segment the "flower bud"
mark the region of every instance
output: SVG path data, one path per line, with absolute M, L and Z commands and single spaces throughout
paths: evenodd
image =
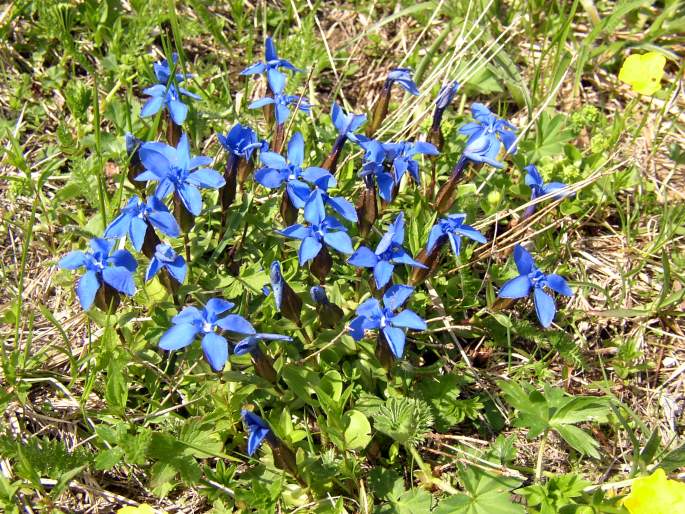
M 270 280 L 275 300 L 276 309 L 289 319 L 301 327 L 301 320 L 300 315 L 302 307 L 302 301 L 299 297 L 284 279 L 281 271 L 281 267 L 279 261 L 275 261 L 271 264 L 270 271 Z
M 287 190 L 284 190 L 280 206 L 280 213 L 283 220 L 286 226 L 294 225 L 297 220 L 298 214 L 298 210 L 292 203 L 288 194 Z
M 362 237 L 366 237 L 378 216 L 377 194 L 376 185 L 371 175 L 364 177 L 365 186 L 360 195 L 356 208 L 358 219 L 358 226 L 359 232 Z
M 310 272 L 319 279 L 320 283 L 325 283 L 325 280 L 329 273 L 332 267 L 332 259 L 325 244 L 310 264 Z
M 310 289 L 310 294 L 316 306 L 317 313 L 321 326 L 327 328 L 333 328 L 338 325 L 344 316 L 343 310 L 337 305 L 331 303 L 327 297 L 325 290 L 322 286 L 315 286 Z

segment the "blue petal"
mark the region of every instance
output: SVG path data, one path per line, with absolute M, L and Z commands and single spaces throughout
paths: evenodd
M 153 257 L 150 262 L 145 275 L 145 281 L 147 282 L 151 280 L 159 271 L 162 267 L 162 264 L 157 258 Z
M 480 243 L 485 243 L 488 241 L 485 237 L 481 232 L 474 228 L 468 225 L 463 225 L 455 231 L 463 236 L 467 237 L 471 239 Z
M 136 251 L 140 251 L 143 245 L 148 225 L 142 218 L 136 217 L 131 220 L 129 233 L 132 244 Z
M 93 271 L 87 271 L 79 280 L 76 288 L 76 292 L 83 310 L 89 310 L 92 305 L 100 285 L 97 273 Z
M 383 314 L 378 300 L 374 298 L 370 298 L 358 306 L 356 310 L 356 314 L 365 318 L 370 319 L 380 319 Z
M 569 286 L 564 278 L 557 274 L 549 274 L 546 276 L 547 286 L 551 289 L 556 292 L 565 296 L 572 296 L 573 292 Z
M 240 75 L 244 75 L 259 74 L 264 72 L 266 68 L 266 66 L 263 62 L 259 62 L 249 66 L 240 72 Z
M 202 168 L 190 174 L 187 179 L 188 182 L 197 186 L 210 189 L 217 189 L 223 187 L 225 184 L 225 180 L 223 176 L 213 169 L 207 168 Z
M 311 183 L 315 183 L 324 178 L 328 179 L 326 183 L 327 188 L 334 187 L 338 184 L 335 179 L 327 169 L 315 166 L 304 169 L 301 173 L 301 177 L 306 181 Z
M 437 242 L 444 234 L 442 229 L 439 223 L 436 223 L 431 229 L 428 240 L 426 248 L 426 253 L 430 254 Z
M 193 324 L 185 323 L 181 323 L 171 326 L 162 336 L 158 345 L 161 349 L 169 351 L 176 350 L 187 346 L 192 343 L 196 336 L 201 330 L 199 327 Z
M 366 318 L 362 316 L 358 316 L 351 320 L 348 326 L 348 330 L 351 336 L 355 341 L 359 341 L 363 339 L 365 330 L 364 326 Z
M 528 251 L 520 245 L 516 245 L 514 252 L 514 260 L 516 264 L 518 270 L 521 275 L 525 275 L 529 274 L 532 270 L 534 266 L 534 262 L 532 257 Z
M 267 105 L 274 104 L 275 100 L 271 97 L 264 97 L 259 99 L 258 99 L 249 104 L 248 108 L 251 109 L 257 109 L 263 107 Z
M 281 170 L 287 167 L 287 163 L 284 157 L 277 153 L 269 151 L 265 152 L 261 152 L 259 157 L 262 163 L 267 167 L 276 169 Z
M 277 103 L 275 111 L 275 117 L 278 124 L 283 124 L 290 117 L 290 112 L 288 108 L 283 104 Z
M 202 323 L 203 317 L 201 311 L 196 307 L 192 306 L 188 306 L 183 309 L 180 313 L 174 316 L 171 320 L 173 324 L 195 324 Z
M 145 103 L 141 109 L 140 114 L 142 118 L 151 116 L 155 114 L 159 111 L 162 106 L 164 102 L 164 96 L 154 96 Z
M 137 263 L 133 255 L 128 251 L 123 249 L 115 251 L 109 258 L 108 261 L 118 266 L 123 266 L 131 272 L 135 272 L 137 268 Z
M 448 234 L 448 238 L 450 243 L 450 245 L 455 256 L 458 256 L 460 253 L 461 241 L 461 237 L 453 232 L 452 232 Z
M 82 251 L 72 251 L 66 254 L 58 263 L 58 267 L 62 269 L 74 270 L 84 266 L 89 262 L 88 256 Z
M 348 260 L 348 263 L 353 265 L 353 266 L 370 268 L 375 267 L 378 261 L 378 258 L 376 254 L 366 246 L 360 246 L 353 254 Z
M 215 319 L 221 314 L 233 308 L 235 304 L 222 298 L 210 298 L 207 302 L 204 308 L 207 314 L 208 318 Z
M 383 296 L 383 302 L 385 307 L 393 311 L 401 307 L 412 294 L 414 290 L 414 287 L 403 285 L 394 285 L 386 291 L 386 292 Z
M 164 234 L 170 237 L 178 237 L 180 234 L 180 228 L 176 220 L 172 214 L 167 211 L 152 211 L 148 213 L 148 220 Z M 153 198 L 157 197 L 150 197 Z
M 180 284 L 184 283 L 187 272 L 187 266 L 185 260 L 182 256 L 177 256 L 173 263 L 167 264 L 167 269 L 172 277 Z
M 124 237 L 129 232 L 129 228 L 133 219 L 130 213 L 124 210 L 111 222 L 105 230 L 104 235 L 105 238 L 112 238 L 114 239 Z
M 168 106 L 171 118 L 175 124 L 179 126 L 183 124 L 187 116 L 188 110 L 188 106 L 178 100 L 169 100 Z
M 244 355 L 252 352 L 257 347 L 258 343 L 258 339 L 254 336 L 250 336 L 243 339 L 236 344 L 233 350 L 233 353 L 238 356 Z
M 322 243 L 313 237 L 308 236 L 302 240 L 298 253 L 298 257 L 300 265 L 302 265 L 311 260 L 315 258 L 322 249 Z
M 414 312 L 412 310 L 406 309 L 391 318 L 390 322 L 394 327 L 407 328 L 415 330 L 426 330 L 427 326 L 426 322 Z
M 288 160 L 291 164 L 297 167 L 301 167 L 301 166 L 304 161 L 304 140 L 302 135 L 299 131 L 294 133 L 288 144 L 288 148 L 287 152 Z
M 332 206 L 334 210 L 344 218 L 351 222 L 355 223 L 359 220 L 354 205 L 343 197 L 332 197 L 328 196 L 328 203 Z
M 505 298 L 521 298 L 526 297 L 530 293 L 531 283 L 527 275 L 521 275 L 504 283 L 499 292 L 498 297 Z
M 415 152 L 428 155 L 437 155 L 441 152 L 432 144 L 428 142 L 419 141 L 414 143 L 414 148 Z
M 222 371 L 228 358 L 228 344 L 225 338 L 213 332 L 208 332 L 202 339 L 201 345 L 206 359 L 214 371 Z
M 385 201 L 390 203 L 393 199 L 393 191 L 395 184 L 394 180 L 391 174 L 387 173 L 379 173 L 376 177 L 378 183 L 379 191 L 381 198 Z
M 404 332 L 402 329 L 390 326 L 385 326 L 382 330 L 384 336 L 394 356 L 398 359 L 402 358 L 404 350 L 406 337 Z
M 180 188 L 177 192 L 183 204 L 188 211 L 195 216 L 198 216 L 202 210 L 202 196 L 198 189 L 191 185 L 186 183 L 180 185 Z
M 286 79 L 285 75 L 273 68 L 267 68 L 267 81 L 269 85 L 270 89 L 274 95 L 278 95 L 282 93 L 284 89 Z
M 537 316 L 542 326 L 546 328 L 550 326 L 555 316 L 556 310 L 555 304 L 553 298 L 537 286 L 534 290 L 534 302 Z
M 304 206 L 304 215 L 305 219 L 320 219 L 325 217 L 325 210 L 323 196 L 322 192 L 317 189 L 312 191 L 309 197 Z
M 392 234 L 392 242 L 402 246 L 405 237 L 404 222 L 404 213 L 400 212 L 394 221 L 391 228 Z
M 392 252 L 392 256 L 390 261 L 395 264 L 404 264 L 409 265 L 414 267 L 427 268 L 424 264 L 420 263 L 412 258 L 409 253 L 400 247 L 400 248 Z
M 282 185 L 286 177 L 279 169 L 269 168 L 261 168 L 255 172 L 254 178 L 256 182 L 270 189 L 277 189 Z
M 142 144 L 139 150 L 139 156 L 145 168 L 154 174 L 159 179 L 164 178 L 169 172 L 171 167 L 176 161 L 176 151 L 174 148 L 162 143 L 153 142 Z
M 287 237 L 301 240 L 306 238 L 306 237 L 310 236 L 311 232 L 310 228 L 301 224 L 294 224 L 278 232 Z
M 379 289 L 386 285 L 390 281 L 394 269 L 394 265 L 387 261 L 383 260 L 379 260 L 374 268 L 373 273 L 375 280 L 377 288 Z
M 132 296 L 136 290 L 132 274 L 128 269 L 122 266 L 115 266 L 113 267 L 107 267 L 102 271 L 103 280 L 115 289 L 127 295 Z
M 352 254 L 354 251 L 352 246 L 352 242 L 349 236 L 346 232 L 342 231 L 338 231 L 336 232 L 327 232 L 324 236 L 324 242 L 329 246 L 333 248 L 339 252 L 346 254 Z
M 248 455 L 252 456 L 257 450 L 269 433 L 271 429 L 251 426 L 249 435 L 247 447 Z
M 310 187 L 304 182 L 297 180 L 291 180 L 287 183 L 286 190 L 292 204 L 296 209 L 300 209 L 304 208 L 307 201 L 310 197 L 311 191 Z M 307 221 L 313 218 L 308 217 L 306 211 L 304 214 Z M 315 212 L 312 214 L 316 214 L 316 210 Z
M 267 36 L 265 43 L 265 58 L 267 62 L 272 61 L 278 59 L 278 57 L 276 49 L 272 39 L 270 36 Z
M 227 331 L 240 334 L 254 335 L 256 332 L 252 324 L 243 317 L 236 314 L 229 314 L 229 315 L 217 321 L 218 326 Z

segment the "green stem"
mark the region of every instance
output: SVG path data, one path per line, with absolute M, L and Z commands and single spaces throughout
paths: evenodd
M 535 472 L 535 481 L 539 482 L 542 476 L 542 467 L 544 451 L 545 449 L 548 436 L 548 431 L 546 430 L 543 434 L 540 444 L 538 452 L 536 465 Z
M 443 491 L 454 495 L 459 494 L 459 491 L 447 483 L 433 476 L 432 470 L 424 461 L 415 447 L 409 444 L 405 444 L 405 450 L 410 453 L 424 475 L 426 480 Z
M 100 113 L 97 76 L 94 74 L 94 118 L 95 140 L 95 147 L 98 165 L 97 169 L 98 187 L 98 196 L 103 226 L 103 231 L 107 226 L 107 216 L 105 196 L 106 193 L 104 181 L 104 172 L 102 164 L 101 141 Z

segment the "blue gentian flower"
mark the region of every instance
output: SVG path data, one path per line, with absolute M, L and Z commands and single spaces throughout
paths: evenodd
M 321 286 L 317 285 L 310 288 L 310 294 L 312 301 L 316 304 L 320 304 L 324 305 L 330 303 L 324 288 Z
M 366 151 L 363 158 L 362 170 L 357 174 L 363 178 L 373 175 L 376 179 L 378 186 L 379 194 L 384 201 L 391 202 L 393 198 L 393 193 L 395 182 L 394 175 L 385 169 L 386 152 L 382 144 L 375 140 L 367 140 L 360 142 L 360 146 Z
M 358 137 L 356 133 L 360 126 L 366 122 L 367 117 L 363 114 L 354 114 L 352 113 L 346 114 L 338 104 L 334 102 L 331 112 L 331 118 L 336 129 L 337 129 L 339 136 L 342 136 L 354 142 L 358 142 Z
M 416 183 L 420 185 L 419 164 L 414 160 L 414 156 L 418 154 L 431 155 L 437 155 L 440 153 L 433 144 L 427 142 L 419 141 L 417 142 L 384 143 L 383 147 L 386 153 L 386 159 L 392 162 L 395 173 L 394 179 L 395 184 L 399 184 L 404 174 L 408 171 Z
M 159 84 L 165 85 L 168 84 L 171 77 L 171 67 L 166 59 L 153 63 L 153 70 Z M 190 74 L 185 74 L 176 72 L 175 75 L 175 82 L 180 83 L 193 75 Z M 175 51 L 172 55 L 172 61 L 175 66 L 178 62 L 178 55 Z
M 326 205 L 330 205 L 339 215 L 351 222 L 356 223 L 358 220 L 357 212 L 353 204 L 346 199 L 339 196 L 337 197 L 328 195 L 328 188 L 336 186 L 336 179 L 332 176 L 323 176 L 314 182 L 315 189 L 311 192 L 307 201 L 304 207 L 305 211 L 309 209 L 316 209 L 323 210 Z
M 139 152 L 141 160 L 147 171 L 135 178 L 139 181 L 160 181 L 154 194 L 161 200 L 173 192 L 178 196 L 186 209 L 195 216 L 199 215 L 202 209 L 202 198 L 198 188 L 204 188 L 217 189 L 225 185 L 225 180 L 222 175 L 212 169 L 203 167 L 208 165 L 212 162 L 211 158 L 203 156 L 191 157 L 187 135 L 183 133 L 176 148 L 160 142 L 149 142 L 142 145 Z
M 556 308 L 553 297 L 544 291 L 545 287 L 565 296 L 572 296 L 573 292 L 569 287 L 564 278 L 556 274 L 545 274 L 535 266 L 532 256 L 522 246 L 517 245 L 514 250 L 514 260 L 520 275 L 504 283 L 498 294 L 499 298 L 510 298 L 514 299 L 527 297 L 533 288 L 534 302 L 537 316 L 542 326 L 546 328 L 550 326 L 555 316 Z
M 265 421 L 252 412 L 244 409 L 241 412 L 243 419 L 247 426 L 249 434 L 247 449 L 249 455 L 252 456 L 271 432 L 271 430 Z
M 87 270 L 79 280 L 76 291 L 83 310 L 89 310 L 93 303 L 96 295 L 102 284 L 106 284 L 126 295 L 132 296 L 136 290 L 132 273 L 137 269 L 137 262 L 131 253 L 122 249 L 111 253 L 114 246 L 114 242 L 99 238 L 93 238 L 89 244 L 91 251 L 71 251 L 59 261 L 58 266 L 62 269 L 74 270 L 83 267 Z
M 155 196 L 149 196 L 145 202 L 135 195 L 128 202 L 117 217 L 109 224 L 104 233 L 104 238 L 121 238 L 127 235 L 136 251 L 140 251 L 143 245 L 147 228 L 149 223 L 169 237 L 179 237 L 180 229 L 174 217 L 163 202 Z
M 439 220 L 431 229 L 428 240 L 426 250 L 429 255 L 435 246 L 442 237 L 447 237 L 450 243 L 453 252 L 456 256 L 460 254 L 461 241 L 461 237 L 467 237 L 480 243 L 487 242 L 486 238 L 477 229 L 463 223 L 466 218 L 466 214 L 449 214 L 448 216 Z
M 168 85 L 157 84 L 143 90 L 144 94 L 151 97 L 143 106 L 140 113 L 140 117 L 148 117 L 156 114 L 164 106 L 166 106 L 173 122 L 179 126 L 183 124 L 187 116 L 188 110 L 188 106 L 181 101 L 181 97 L 185 96 L 199 101 L 199 96 L 185 89 L 172 84 Z
M 161 269 L 166 269 L 170 276 L 173 277 L 180 285 L 184 282 L 187 272 L 187 266 L 184 258 L 176 253 L 171 246 L 165 243 L 161 243 L 156 246 L 154 255 L 150 261 L 145 278 L 146 282 L 151 280 Z
M 278 77 L 285 82 L 285 76 L 277 70 L 280 68 L 284 68 L 296 72 L 302 72 L 302 70 L 297 68 L 287 60 L 279 58 L 277 54 L 276 49 L 271 37 L 267 37 L 265 43 L 265 62 L 260 61 L 244 69 L 240 74 L 245 75 L 260 74 L 266 72 L 267 74 L 267 78 Z
M 353 254 L 352 242 L 343 225 L 333 217 L 327 216 L 324 209 L 312 208 L 304 211 L 304 218 L 310 225 L 294 224 L 278 232 L 287 237 L 301 240 L 298 256 L 300 266 L 316 257 L 325 245 L 329 246 L 342 253 Z
M 271 288 L 274 293 L 274 298 L 276 310 L 280 312 L 282 304 L 285 285 L 285 280 L 282 274 L 280 261 L 273 261 L 270 267 L 270 280 Z
M 465 158 L 475 162 L 485 163 L 501 169 L 504 165 L 496 159 L 503 144 L 507 153 L 514 154 L 516 150 L 515 144 L 516 137 L 514 133 L 515 127 L 507 121 L 497 117 L 485 106 L 479 103 L 474 103 L 471 107 L 473 117 L 478 121 L 468 123 L 460 128 L 459 132 L 469 137 L 466 144 L 463 154 Z
M 234 304 L 228 301 L 217 298 L 211 298 L 202 310 L 192 306 L 187 307 L 171 319 L 173 326 L 164 333 L 159 342 L 159 347 L 168 351 L 180 349 L 191 344 L 198 334 L 202 334 L 202 348 L 206 359 L 214 371 L 222 371 L 228 356 L 228 341 L 215 330 L 220 329 L 239 334 L 252 335 L 257 332 L 248 321 L 240 315 L 232 314 L 219 318 L 221 314 L 233 308 Z
M 440 90 L 436 99 L 436 109 L 443 111 L 450 105 L 460 86 L 458 82 L 455 80 L 444 86 Z
M 405 233 L 404 226 L 404 215 L 401 211 L 380 241 L 375 252 L 364 246 L 360 246 L 347 262 L 355 266 L 372 268 L 376 285 L 380 289 L 389 282 L 396 264 L 407 264 L 414 267 L 426 268 L 426 266 L 414 260 L 403 247 Z
M 300 132 L 296 132 L 288 143 L 287 160 L 279 154 L 274 152 L 260 152 L 260 159 L 265 166 L 255 172 L 255 180 L 265 187 L 272 189 L 280 188 L 285 182 L 287 193 L 293 206 L 298 209 L 303 208 L 310 195 L 310 188 L 305 182 L 313 183 L 322 178 L 334 179 L 328 170 L 318 167 L 302 168 L 304 157 L 304 140 Z
M 249 353 L 253 353 L 258 348 L 259 340 L 269 340 L 292 341 L 291 337 L 282 335 L 265 333 L 256 333 L 248 336 L 237 343 L 234 348 L 234 354 L 240 356 Z
M 275 106 L 275 116 L 277 124 L 283 124 L 289 118 L 290 114 L 289 106 L 295 104 L 298 109 L 306 113 L 310 112 L 311 106 L 306 97 L 302 97 L 295 95 L 284 95 L 283 93 L 285 86 L 285 77 L 279 73 L 278 75 L 272 74 L 268 76 L 268 80 L 273 96 L 268 96 L 255 100 L 247 108 L 256 109 L 272 104 Z
M 237 124 L 224 136 L 218 132 L 217 136 L 220 143 L 227 152 L 237 157 L 249 160 L 254 150 L 262 146 L 255 131 L 246 125 Z
M 385 83 L 385 87 L 389 90 L 395 82 L 399 85 L 406 91 L 415 96 L 420 94 L 418 89 L 411 76 L 411 69 L 407 68 L 396 67 L 390 70 Z
M 556 182 L 544 183 L 543 177 L 541 175 L 535 165 L 531 164 L 524 168 L 526 172 L 525 180 L 525 184 L 531 188 L 531 200 L 549 194 L 554 193 L 553 199 L 560 199 L 573 194 L 562 190 L 567 187 L 564 183 Z
M 403 356 L 406 335 L 404 329 L 423 330 L 427 328 L 426 322 L 413 311 L 406 309 L 396 314 L 395 311 L 400 308 L 414 291 L 412 287 L 404 285 L 393 285 L 383 296 L 383 304 L 374 298 L 365 301 L 356 310 L 357 317 L 352 320 L 349 325 L 350 334 L 357 342 L 364 338 L 366 330 L 380 330 L 384 336 L 394 356 L 399 359 Z

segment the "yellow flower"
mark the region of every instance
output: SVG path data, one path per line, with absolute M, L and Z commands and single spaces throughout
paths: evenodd
M 663 469 L 657 469 L 651 476 L 641 477 L 633 481 L 631 493 L 623 500 L 623 504 L 631 514 L 673 514 L 685 512 L 685 483 L 668 479 Z
M 161 511 L 157 511 L 147 504 L 140 504 L 138 507 L 128 506 L 122 508 L 117 511 L 117 514 L 156 514 Z
M 631 54 L 624 62 L 618 76 L 619 80 L 632 86 L 632 89 L 639 94 L 651 95 L 660 89 L 660 82 L 663 76 L 666 59 L 662 54 L 655 52 L 649 52 L 645 54 Z

